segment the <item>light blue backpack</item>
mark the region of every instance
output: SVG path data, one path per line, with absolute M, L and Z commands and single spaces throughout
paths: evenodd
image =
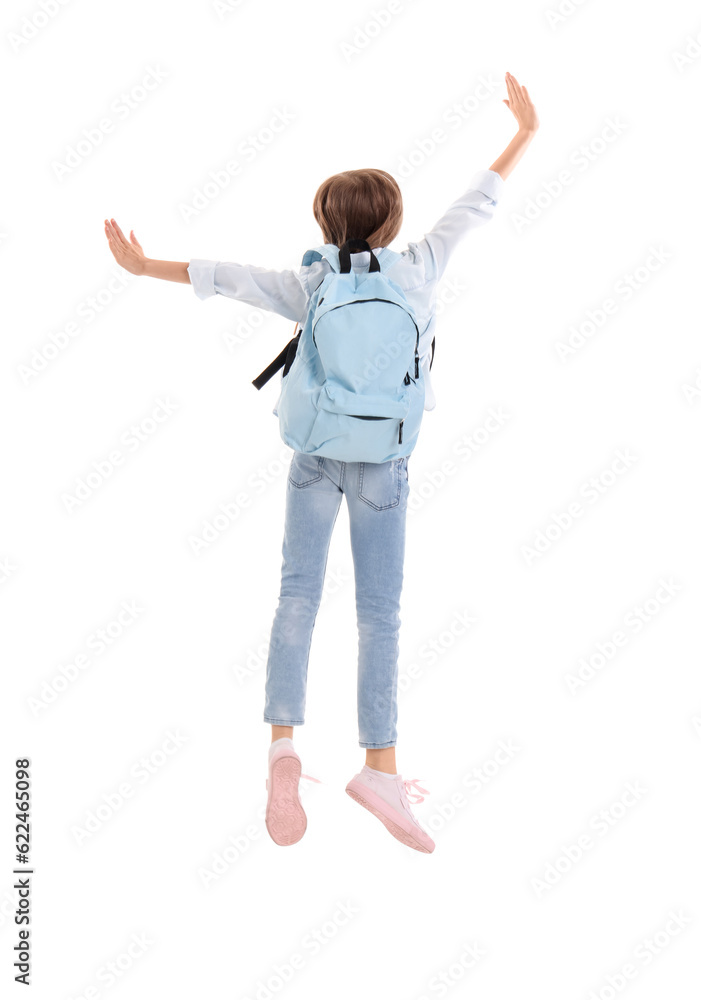
M 281 392 L 277 407 L 282 439 L 295 451 L 342 460 L 380 463 L 411 454 L 415 446 L 424 410 L 425 382 L 418 354 L 419 331 L 416 316 L 403 291 L 387 274 L 401 255 L 385 247 L 376 256 L 365 240 L 349 240 L 341 248 L 328 244 L 306 251 L 299 276 L 306 283 L 310 264 L 325 257 L 332 269 L 311 293 L 307 312 L 298 332 L 278 356 L 252 383 L 259 389 L 284 365 Z M 368 272 L 351 271 L 350 250 L 369 250 L 371 259 Z

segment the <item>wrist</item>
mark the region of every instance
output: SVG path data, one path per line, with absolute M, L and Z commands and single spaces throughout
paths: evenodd
M 533 127 L 525 127 L 521 126 L 518 130 L 517 134 L 521 135 L 527 138 L 532 139 L 537 131 L 537 126 Z

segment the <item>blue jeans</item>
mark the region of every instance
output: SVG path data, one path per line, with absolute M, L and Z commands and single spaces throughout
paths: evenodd
M 359 645 L 358 650 L 357 703 L 360 746 L 371 749 L 396 745 L 399 612 L 403 577 L 408 484 L 408 456 L 381 463 L 348 462 L 293 452 L 287 482 L 281 589 L 270 638 L 266 675 L 264 722 L 294 727 L 304 724 L 308 662 L 313 628 L 321 599 L 331 537 L 344 494 L 348 505 L 354 574 Z

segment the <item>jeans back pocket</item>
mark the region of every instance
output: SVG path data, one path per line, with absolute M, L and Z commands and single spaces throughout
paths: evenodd
M 405 458 L 401 457 L 382 463 L 375 463 L 359 462 L 359 478 L 358 495 L 367 505 L 376 510 L 383 510 L 398 506 L 401 500 L 402 488 L 402 483 L 406 482 L 405 469 Z
M 289 481 L 295 486 L 300 488 L 309 486 L 313 483 L 320 481 L 322 477 L 321 465 L 322 459 L 320 456 L 309 455 L 295 451 L 291 459 L 288 477 Z

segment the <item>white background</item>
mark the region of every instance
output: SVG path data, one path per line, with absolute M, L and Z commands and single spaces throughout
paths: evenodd
M 13 988 L 13 761 L 32 757 L 34 997 L 392 997 L 687 998 L 698 997 L 701 686 L 699 680 L 699 445 L 701 348 L 698 342 L 698 115 L 701 57 L 677 58 L 701 32 L 698 4 L 673 0 L 648 13 L 632 1 L 572 3 L 558 21 L 547 4 L 404 0 L 378 30 L 378 4 L 200 3 L 71 0 L 46 17 L 37 2 L 3 6 L 2 399 L 2 841 L 0 845 L 0 977 Z M 262 721 L 266 645 L 279 587 L 288 457 L 272 412 L 278 380 L 257 392 L 250 382 L 290 339 L 293 323 L 226 298 L 198 301 L 189 286 L 119 275 L 103 231 L 105 216 L 134 231 L 149 257 L 186 261 L 196 256 L 286 269 L 321 240 L 310 206 L 324 178 L 346 168 L 380 166 L 400 179 L 405 222 L 394 249 L 420 238 L 513 137 L 514 121 L 504 103 L 506 69 L 530 89 L 542 127 L 507 183 L 497 215 L 454 253 L 441 289 L 461 288 L 441 313 L 433 374 L 438 406 L 426 416 L 410 468 L 412 499 L 402 606 L 398 769 L 431 791 L 415 813 L 437 842 L 431 857 L 406 849 L 343 792 L 362 762 L 355 711 L 356 629 L 347 511 L 342 506 L 329 557 L 329 584 L 313 636 L 306 725 L 295 734 L 305 771 L 324 781 L 303 791 L 309 826 L 303 841 L 286 850 L 271 843 L 262 821 L 269 731 Z M 241 493 L 248 502 L 197 556 L 191 539 Z M 65 498 L 118 447 L 124 460 L 70 509 Z M 251 160 L 241 147 L 284 108 L 294 119 Z M 196 193 L 233 158 L 243 169 L 187 218 Z M 71 148 L 107 117 L 113 127 L 62 173 Z M 576 501 L 582 514 L 559 531 L 552 519 Z M 160 424 L 146 421 L 160 398 L 175 408 Z M 579 345 L 563 361 L 556 349 L 584 325 Z M 137 89 L 151 67 L 166 75 L 148 94 Z M 509 415 L 497 432 L 484 432 L 491 407 Z M 134 424 L 148 429 L 133 451 L 121 437 Z M 573 691 L 566 681 L 593 659 L 590 678 Z M 124 601 L 140 609 L 128 624 L 114 625 Z M 498 83 L 487 100 L 473 100 L 482 79 Z M 582 491 L 597 477 L 604 488 L 592 503 Z M 95 633 L 112 628 L 104 651 L 94 650 Z M 444 140 L 431 153 L 425 139 L 442 127 Z M 118 112 L 122 93 L 135 94 L 129 114 Z M 475 620 L 458 636 L 457 613 Z M 586 327 L 588 309 L 605 320 Z

